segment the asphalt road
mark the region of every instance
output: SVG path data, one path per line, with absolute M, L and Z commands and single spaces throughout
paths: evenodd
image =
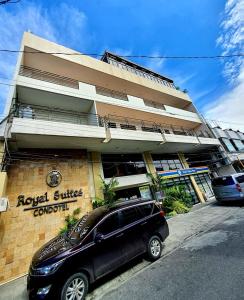
M 244 209 L 239 207 L 239 210 L 229 218 L 216 226 L 209 231 L 203 233 L 185 242 L 174 252 L 162 258 L 137 274 L 124 283 L 102 297 L 103 300 L 120 299 L 140 300 L 144 299 L 185 300 L 198 299 L 215 300 L 222 299 L 220 300 L 244 299 Z

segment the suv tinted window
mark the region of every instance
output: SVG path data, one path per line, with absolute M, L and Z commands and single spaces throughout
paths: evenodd
M 240 183 L 244 183 L 244 175 L 243 175 L 236 177 L 237 182 Z
M 129 209 L 125 209 L 121 211 L 120 212 L 121 220 L 120 218 L 121 224 L 121 226 L 125 226 L 138 220 L 141 216 L 139 216 L 137 211 L 136 208 L 127 208 Z
M 157 203 L 158 204 L 154 204 L 153 207 L 153 213 L 152 211 L 153 214 L 157 213 L 162 209 L 161 204 Z
M 68 231 L 67 236 L 70 239 L 74 241 L 78 241 L 86 235 L 97 223 L 101 220 L 108 210 L 108 209 L 104 207 L 100 207 L 85 215 L 73 226 L 71 230 Z
M 119 227 L 118 217 L 118 213 L 114 213 L 108 217 L 98 226 L 97 231 L 105 235 L 110 233 L 118 229 Z
M 212 180 L 212 185 L 215 186 L 227 186 L 235 184 L 233 178 L 230 176 L 225 176 L 227 177 L 216 178 Z
M 144 205 L 141 205 L 137 207 L 137 208 L 141 215 L 141 217 L 145 217 L 151 215 L 153 207 L 153 204 L 148 204 Z

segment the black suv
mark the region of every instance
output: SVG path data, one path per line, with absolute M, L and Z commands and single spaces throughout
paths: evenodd
M 74 227 L 65 234 L 57 237 L 53 239 L 42 247 L 34 256 L 29 271 L 27 282 L 27 287 L 30 299 L 84 299 L 87 293 L 89 285 L 98 279 L 116 269 L 139 255 L 146 253 L 152 261 L 160 257 L 162 249 L 162 243 L 169 234 L 168 225 L 165 219 L 161 206 L 154 201 L 148 201 L 136 200 L 117 203 L 111 207 L 100 207 L 85 215 L 78 221 Z

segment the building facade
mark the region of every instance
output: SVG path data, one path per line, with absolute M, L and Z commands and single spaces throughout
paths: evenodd
M 102 198 L 101 177 L 108 181 L 114 177 L 118 180 L 117 197 L 127 199 L 152 197 L 148 173 L 159 174 L 167 179 L 167 186 L 183 184 L 192 196 L 193 203 L 204 202 L 204 195 L 212 196 L 209 173 L 214 156 L 218 154 L 219 140 L 214 137 L 197 112 L 188 94 L 176 89 L 173 80 L 138 65 L 108 52 L 100 60 L 76 53 L 72 50 L 40 38 L 30 33 L 25 33 L 22 42 L 12 88 L 6 107 L 6 119 L 1 128 L 1 156 L 2 160 L 0 196 L 9 200 L 8 210 L 0 213 L 0 267 L 3 271 L 0 275 L 0 283 L 26 273 L 33 253 L 42 245 L 56 235 L 64 223 L 64 218 L 79 206 L 82 215 L 92 209 L 92 199 Z
M 220 166 L 218 169 L 218 173 L 221 175 L 224 175 L 237 172 L 244 172 L 244 133 L 238 130 L 227 129 L 223 129 L 218 126 L 216 126 L 211 128 L 213 133 L 216 138 L 218 138 L 221 144 L 221 149 L 222 155 L 228 163 L 227 162 L 227 167 Z

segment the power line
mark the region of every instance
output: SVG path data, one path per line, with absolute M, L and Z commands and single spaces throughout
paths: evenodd
M 244 125 L 244 123 L 237 122 L 227 121 L 220 120 L 214 119 L 209 119 L 205 118 L 206 121 L 210 122 L 214 122 L 223 123 L 231 125 L 231 124 L 236 125 Z M 15 86 L 15 84 L 11 84 L 0 82 L 0 85 L 13 86 Z M 172 113 L 169 113 L 172 115 L 178 117 L 176 116 L 180 117 L 184 116 L 184 115 Z M 41 85 L 35 84 L 35 86 L 44 87 Z M 187 116 L 190 117 L 192 116 Z M 210 125 L 212 128 L 211 124 Z M 59 91 L 61 91 L 60 89 Z M 85 95 L 84 96 L 85 98 Z
M 244 53 L 235 53 L 237 54 L 217 55 L 212 55 L 192 56 L 175 56 L 159 55 L 155 56 L 151 55 L 118 55 L 119 57 L 128 58 L 137 58 L 158 59 L 218 59 L 229 58 L 240 57 L 244 57 Z M 49 52 L 37 51 L 21 50 L 1 49 L 0 48 L 0 52 L 5 53 L 19 53 L 38 54 L 59 55 L 64 55 L 73 56 L 71 55 L 78 56 L 88 56 L 101 57 L 105 54 L 93 53 L 89 53 L 69 52 L 71 53 L 63 52 Z
M 0 0 L 0 5 L 13 4 L 20 2 L 22 0 L 17 0 L 13 1 L 9 0 Z

